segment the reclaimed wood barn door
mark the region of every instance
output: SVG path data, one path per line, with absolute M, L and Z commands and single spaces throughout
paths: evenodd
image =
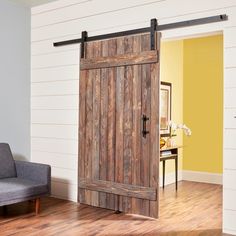
M 160 34 L 156 33 L 155 50 L 150 50 L 150 34 L 143 34 L 132 36 L 120 37 L 112 39 L 85 43 L 84 56 L 80 62 L 80 68 L 79 147 L 79 184 L 78 201 L 81 203 L 128 213 L 138 214 L 158 218 L 159 168 L 159 61 Z

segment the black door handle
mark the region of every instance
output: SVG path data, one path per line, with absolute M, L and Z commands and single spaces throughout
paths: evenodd
M 146 122 L 150 120 L 149 119 L 146 115 L 143 115 L 142 118 L 143 123 L 143 127 L 142 134 L 145 139 L 146 137 L 146 135 L 149 134 L 149 131 L 146 130 Z

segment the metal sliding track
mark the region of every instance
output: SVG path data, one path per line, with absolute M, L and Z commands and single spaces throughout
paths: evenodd
M 157 20 L 152 18 L 151 22 L 151 26 L 149 27 L 130 30 L 112 33 L 94 36 L 88 37 L 86 31 L 83 31 L 82 36 L 81 38 L 64 41 L 57 42 L 53 43 L 54 47 L 66 46 L 67 45 L 75 44 L 93 41 L 119 37 L 133 35 L 137 34 L 150 32 L 152 36 L 152 34 L 156 31 L 161 31 L 173 29 L 186 27 L 199 25 L 213 23 L 224 21 L 228 20 L 228 16 L 225 14 L 221 14 L 223 15 L 219 15 L 208 17 L 190 20 L 167 24 L 159 25 L 157 24 Z M 152 47 L 154 45 L 151 45 L 151 49 Z

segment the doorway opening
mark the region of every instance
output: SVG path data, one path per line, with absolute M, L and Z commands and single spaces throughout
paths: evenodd
M 173 159 L 165 162 L 165 188 L 160 191 L 160 218 L 164 217 L 168 218 L 167 214 L 174 215 L 182 215 L 181 221 L 192 222 L 194 218 L 199 217 L 199 223 L 205 230 L 209 227 L 213 230 L 221 229 L 222 219 L 222 185 L 223 163 L 223 32 L 215 32 L 215 33 L 203 35 L 197 35 L 193 37 L 169 40 L 163 40 L 161 44 L 161 68 L 160 81 L 171 83 L 172 92 L 171 107 L 171 121 L 175 124 L 185 124 L 191 131 L 191 136 L 185 135 L 182 129 L 172 130 L 175 135 L 172 139 L 172 145 L 178 148 L 178 190 L 175 192 L 175 164 Z M 160 165 L 160 187 L 163 188 L 162 184 L 163 174 L 163 165 Z M 201 217 L 202 211 L 207 217 Z M 212 218 L 216 219 L 214 223 L 210 220 Z M 184 231 L 184 222 L 181 226 Z M 163 137 L 166 141 L 169 137 Z

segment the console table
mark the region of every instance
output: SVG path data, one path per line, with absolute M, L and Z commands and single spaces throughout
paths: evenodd
M 163 190 L 165 186 L 165 162 L 168 160 L 175 160 L 175 177 L 176 191 L 178 188 L 178 149 L 182 147 L 179 146 L 175 146 L 177 147 L 165 147 L 161 149 L 160 150 L 160 161 L 163 162 Z

